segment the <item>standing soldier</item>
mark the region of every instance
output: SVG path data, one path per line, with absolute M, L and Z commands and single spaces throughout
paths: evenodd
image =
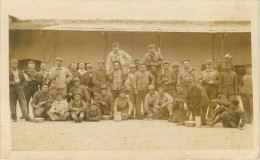
M 218 71 L 213 68 L 213 61 L 209 59 L 206 62 L 206 70 L 202 71 L 201 76 L 199 80 L 200 83 L 204 88 L 208 97 L 209 101 L 210 101 L 217 98 L 218 94 L 217 95 L 218 85 L 219 75 Z M 212 114 L 213 116 L 214 109 L 211 108 L 213 107 L 209 107 L 208 117 L 211 118 Z
M 98 61 L 98 69 L 94 72 L 93 76 L 94 86 L 93 91 L 95 92 L 99 92 L 101 88 L 102 85 L 106 85 L 107 81 L 107 78 L 104 67 L 104 62 L 102 61 Z
M 130 72 L 127 77 L 125 81 L 125 85 L 124 86 L 125 90 L 129 90 L 129 97 L 133 105 L 133 108 L 135 108 L 136 111 L 136 100 L 134 86 L 134 73 L 136 72 L 136 68 L 134 64 L 131 64 L 130 67 Z M 134 118 L 134 109 L 133 109 L 131 115 L 132 118 Z
M 151 63 L 151 69 L 150 73 L 154 76 L 155 82 L 154 86 L 155 88 L 156 91 L 158 87 L 157 83 L 158 79 L 158 77 L 160 74 L 160 70 L 158 70 L 157 65 L 156 63 Z
M 183 90 L 186 91 L 188 87 L 188 84 L 187 79 L 191 77 L 194 79 L 195 82 L 196 80 L 194 71 L 195 70 L 190 67 L 190 63 L 189 60 L 183 60 L 182 63 L 184 67 L 184 71 L 180 72 L 178 79 L 178 83 L 182 85 Z
M 77 63 L 76 62 L 72 62 L 70 66 L 70 71 L 73 76 L 73 79 L 77 77 L 78 78 L 80 79 L 81 78 L 81 74 L 78 72 L 77 67 Z M 71 81 L 68 86 L 68 92 L 70 89 L 73 85 L 73 81 Z
M 117 61 L 114 62 L 114 67 L 112 68 L 114 68 L 112 73 L 110 73 L 109 77 L 108 77 L 111 82 L 112 80 L 111 88 L 111 92 L 113 97 L 113 101 L 114 100 L 118 97 L 120 92 L 123 88 L 124 84 L 124 76 L 122 70 L 120 68 L 120 63 Z
M 25 96 L 23 91 L 23 87 L 25 80 L 25 79 L 24 75 L 22 71 L 18 70 L 18 61 L 17 59 L 13 59 L 10 61 L 9 80 L 9 91 L 10 103 L 11 117 L 13 122 L 17 122 L 17 116 L 16 111 L 17 99 L 23 115 L 26 121 L 32 121 L 30 117 L 29 116 L 28 109 L 26 105 L 26 101 Z
M 57 57 L 56 60 L 56 66 L 51 69 L 49 75 L 49 81 L 51 81 L 50 90 L 50 95 L 51 93 L 52 97 L 55 97 L 57 93 L 61 93 L 63 96 L 64 98 L 67 94 L 67 86 L 71 81 L 73 78 L 73 76 L 68 69 L 62 66 L 63 58 L 59 57 Z
M 155 103 L 154 114 L 155 112 L 155 119 L 160 119 L 167 120 L 168 118 L 168 122 L 171 122 L 173 117 L 173 99 L 171 95 L 167 93 L 166 94 L 162 88 L 158 88 L 159 96 L 156 102 Z
M 248 123 L 252 123 L 253 119 L 253 96 L 252 79 L 252 66 L 249 64 L 246 65 L 246 70 L 247 74 L 243 76 L 240 86 L 240 93 L 243 105 L 244 111 L 248 119 Z
M 110 74 L 110 72 L 113 72 L 114 68 L 114 62 L 117 61 L 120 63 L 121 67 L 122 70 L 124 74 L 127 74 L 129 65 L 130 65 L 131 61 L 131 56 L 126 53 L 125 51 L 121 50 L 119 50 L 119 44 L 120 43 L 116 42 L 112 44 L 113 50 L 111 53 L 110 52 L 107 59 L 106 66 L 107 74 Z
M 133 63 L 135 66 L 137 72 L 139 69 L 139 59 L 135 59 L 133 62 Z
M 70 89 L 68 93 L 67 100 L 69 103 L 71 100 L 73 95 L 77 92 L 81 95 L 81 99 L 82 99 L 89 104 L 91 99 L 90 98 L 89 92 L 87 90 L 83 85 L 80 85 L 80 79 L 77 77 L 76 76 L 73 80 L 73 85 Z
M 47 68 L 46 70 L 47 66 L 46 62 L 41 62 L 40 67 L 40 71 L 38 72 L 39 76 L 40 74 L 41 80 L 40 79 L 41 83 L 48 83 L 47 80 L 48 80 L 49 72 L 48 70 L 47 72 Z
M 28 111 L 29 114 L 29 108 L 30 100 L 37 91 L 39 90 L 38 85 L 42 84 L 41 83 L 41 77 L 37 71 L 35 69 L 35 62 L 33 61 L 29 61 L 28 64 L 28 70 L 25 70 L 24 72 L 27 83 L 24 89 L 24 91 L 26 99 Z M 22 116 L 21 118 L 23 118 Z
M 236 72 L 232 71 L 231 69 L 231 65 L 229 61 L 226 61 L 225 64 L 226 71 L 225 72 L 221 72 L 219 77 L 218 90 L 219 97 L 220 99 L 226 101 L 231 102 L 232 99 L 237 95 L 238 95 L 238 81 Z
M 174 93 L 177 91 L 177 87 L 176 86 L 178 81 L 179 73 L 180 73 L 179 70 L 179 63 L 178 62 L 174 62 L 172 66 L 173 72 L 173 78 L 172 82 L 174 86 L 174 91 L 173 89 Z
M 84 62 L 80 62 L 79 64 L 79 68 L 78 71 L 81 75 L 81 76 L 88 71 L 85 69 L 85 63 Z
M 220 73 L 225 71 L 225 70 L 222 66 L 222 61 L 219 57 L 216 61 L 216 65 L 215 68 L 219 73 L 220 75 Z
M 195 117 L 196 116 L 200 116 L 201 118 L 202 125 L 204 125 L 206 124 L 205 120 L 207 109 L 209 102 L 208 98 L 205 91 L 203 87 L 202 88 L 199 84 L 195 84 L 194 79 L 191 77 L 190 77 L 187 79 L 188 87 L 185 100 L 188 106 L 188 112 L 192 114 L 193 120 Z M 189 114 L 188 115 L 189 117 Z
M 101 88 L 100 93 L 95 93 L 95 102 L 98 104 L 101 111 L 102 115 L 110 115 L 112 119 L 113 113 L 113 98 L 111 94 L 107 91 L 107 87 L 106 85 L 102 85 Z
M 152 117 L 153 119 L 155 113 L 154 112 L 155 107 L 155 103 L 158 99 L 159 98 L 159 94 L 156 90 L 155 92 L 155 88 L 154 85 L 149 85 L 148 88 L 149 91 L 145 97 L 144 109 L 144 113 L 146 117 L 146 119 L 151 120 L 152 120 Z
M 154 78 L 151 73 L 146 70 L 146 66 L 143 62 L 140 66 L 140 70 L 135 73 L 134 80 L 134 86 L 136 98 L 136 115 L 139 120 L 143 119 L 143 116 L 141 112 L 141 105 L 143 102 L 143 106 L 144 104 L 145 97 L 147 93 L 147 88 L 149 84 L 149 81 L 151 81 L 150 85 L 151 84 L 154 84 Z
M 93 73 L 93 65 L 91 64 L 87 64 L 87 69 L 88 71 L 81 76 L 81 84 L 86 87 L 86 88 L 89 93 L 90 97 L 90 101 L 93 100 L 94 100 L 94 94 L 93 90 L 94 86 Z
M 167 61 L 166 60 L 163 64 L 163 68 L 160 74 L 159 75 L 157 82 L 160 87 L 161 88 L 167 93 L 169 93 L 172 97 L 176 89 L 176 87 L 177 86 L 173 85 L 177 83 L 176 79 L 174 79 L 173 71 L 170 68 L 170 63 Z
M 157 64 L 159 69 L 161 68 L 162 64 L 162 63 L 164 59 L 160 53 L 155 51 L 155 45 L 153 44 L 151 44 L 147 47 L 149 48 L 149 52 L 145 54 L 143 61 L 143 63 L 147 66 L 147 70 L 150 71 L 151 69 L 151 63 L 155 63 Z

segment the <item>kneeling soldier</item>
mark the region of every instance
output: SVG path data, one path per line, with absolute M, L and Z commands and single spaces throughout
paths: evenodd
M 68 108 L 67 109 L 68 104 L 66 100 L 64 100 L 62 95 L 61 93 L 57 93 L 56 98 L 56 100 L 52 103 L 52 107 L 50 109 L 47 113 L 49 117 L 50 117 L 52 121 L 63 121 L 67 120 L 67 119 L 69 115 Z
M 159 94 L 156 90 L 155 92 L 155 88 L 154 85 L 149 85 L 148 88 L 149 91 L 145 98 L 144 109 L 144 113 L 147 119 L 150 120 L 152 119 L 153 115 L 153 111 L 155 106 L 155 102 L 156 102 L 159 96 Z
M 244 126 L 247 120 L 247 119 L 244 112 L 242 110 L 239 105 L 239 100 L 235 99 L 231 100 L 231 102 L 226 102 L 219 100 L 215 99 L 211 101 L 213 102 L 217 102 L 217 104 L 222 105 L 218 108 L 217 108 L 212 118 L 213 118 L 213 121 L 206 122 L 212 127 L 217 123 L 221 121 L 223 126 L 223 127 L 227 127 L 234 128 L 243 129 L 242 127 Z M 241 119 L 241 123 L 240 121 Z
M 72 118 L 73 118 L 76 123 L 81 123 L 82 119 L 84 118 L 85 112 L 88 106 L 86 102 L 85 101 L 81 99 L 81 94 L 77 92 L 75 92 L 73 98 L 75 98 L 71 101 L 70 102 L 68 106 L 68 109 L 70 113 Z
M 34 117 L 37 118 L 47 118 L 47 114 L 46 113 L 52 106 L 52 100 L 51 96 L 49 92 L 49 88 L 48 84 L 44 83 L 43 82 L 42 86 L 41 90 L 40 90 L 35 93 L 31 102 L 31 106 L 33 107 L 34 111 Z
M 87 108 L 86 113 L 86 120 L 88 121 L 92 121 L 97 122 L 101 120 L 101 113 L 99 108 L 95 102 L 92 102 L 90 106 L 90 107 Z
M 131 115 L 131 111 L 133 110 L 133 106 L 131 101 L 130 100 L 126 95 L 123 90 L 122 92 L 121 90 L 121 92 L 118 98 L 116 98 L 114 106 L 114 113 L 119 112 L 121 112 L 122 118 L 122 119 L 126 119 L 125 120 L 129 118 Z
M 158 89 L 159 93 L 159 96 L 156 102 L 155 103 L 155 107 L 153 112 L 155 113 L 155 117 L 153 118 L 157 119 L 161 119 L 166 120 L 168 119 L 168 121 L 172 121 L 173 114 L 172 109 L 173 111 L 173 99 L 171 95 L 167 93 L 165 93 L 165 91 L 161 88 Z
M 186 111 L 184 111 L 188 109 L 186 104 L 185 101 L 185 93 L 182 89 L 181 84 L 177 84 L 176 87 L 177 91 L 178 92 L 174 93 L 173 99 L 174 97 L 173 106 L 173 115 L 172 122 L 177 123 L 180 125 L 184 125 L 184 122 L 186 118 Z

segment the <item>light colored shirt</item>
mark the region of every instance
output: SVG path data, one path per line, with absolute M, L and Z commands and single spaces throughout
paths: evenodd
M 111 53 L 109 53 L 106 64 L 106 68 L 107 72 L 108 72 L 114 69 L 114 61 L 119 61 L 122 67 L 127 66 L 130 64 L 131 60 L 131 56 L 126 53 L 125 51 L 119 50 L 117 54 L 114 54 L 113 50 Z
M 78 71 L 81 75 L 81 76 L 88 71 L 84 70 L 86 69 L 81 70 L 80 68 Z
M 155 103 L 159 97 L 159 94 L 156 90 L 152 96 L 149 92 L 145 97 L 144 109 L 147 110 L 148 110 L 150 106 L 154 107 Z
M 171 95 L 167 93 L 163 93 L 165 94 L 163 96 L 159 96 L 156 102 L 155 103 L 156 106 L 160 106 L 164 104 L 167 105 L 173 102 L 173 99 Z
M 129 73 L 125 81 L 125 86 L 134 87 L 134 73 Z
M 69 69 L 66 68 L 62 66 L 63 67 L 53 67 L 50 71 L 49 75 L 49 79 L 52 81 L 51 86 L 52 87 L 54 86 L 58 88 L 65 88 L 67 84 L 68 83 L 73 79 L 73 76 L 69 70 Z M 67 80 L 68 82 L 66 82 Z
M 114 71 L 110 77 L 111 81 L 112 79 L 111 90 L 121 90 L 124 84 L 124 79 L 123 72 L 121 70 L 118 70 Z
M 12 72 L 14 76 L 14 81 L 16 82 L 20 82 L 19 75 L 17 74 L 19 74 L 18 70 L 13 70 L 11 69 Z
M 146 71 L 145 72 L 137 71 L 136 73 L 135 71 L 134 82 L 134 88 L 138 90 L 147 90 L 147 88 L 149 84 L 149 80 L 151 80 L 151 84 L 154 84 L 155 79 L 154 78 L 150 72 Z
M 244 94 L 249 94 L 247 95 L 253 94 L 252 81 L 252 75 L 246 74 L 248 75 L 244 75 L 241 82 L 241 88 L 240 92 Z
M 54 112 L 59 113 L 66 111 L 68 111 L 68 107 L 67 109 L 68 104 L 66 100 L 60 100 L 62 101 L 55 100 L 52 104 L 52 106 L 50 110 L 51 113 L 56 113 Z

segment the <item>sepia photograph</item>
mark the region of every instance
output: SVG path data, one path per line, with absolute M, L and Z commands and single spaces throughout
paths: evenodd
M 82 1 L 74 2 L 70 1 L 22 2 L 13 1 L 2 3 L 3 13 L 1 17 L 1 29 L 1 44 L 3 48 L 1 52 L 1 118 L 1 158 L 6 159 L 196 159 L 259 159 L 259 76 L 258 23 L 258 6 L 254 7 L 257 1 L 246 2 L 230 1 L 203 1 L 185 2 L 173 1 L 153 2 L 143 1 L 139 2 L 117 1 L 106 2 Z

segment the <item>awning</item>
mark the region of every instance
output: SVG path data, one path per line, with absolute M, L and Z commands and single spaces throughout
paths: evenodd
M 160 20 L 162 21 L 138 20 L 54 20 L 50 19 L 24 20 L 15 19 L 16 20 L 11 21 L 9 25 L 9 30 L 61 30 L 84 31 L 116 31 L 139 32 L 204 32 L 208 33 L 227 32 L 251 32 L 251 28 L 250 21 L 168 21 Z

